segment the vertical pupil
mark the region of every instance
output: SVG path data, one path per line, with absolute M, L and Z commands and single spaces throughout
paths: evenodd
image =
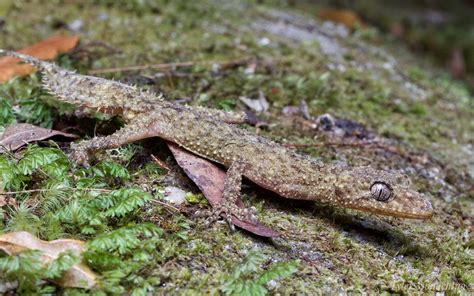
M 386 184 L 379 182 L 377 182 L 372 185 L 371 190 L 372 196 L 376 199 L 380 201 L 385 201 L 389 199 L 391 195 L 391 189 Z
M 382 186 L 379 185 L 378 188 L 377 197 L 380 198 L 381 197 L 383 193 L 383 189 Z

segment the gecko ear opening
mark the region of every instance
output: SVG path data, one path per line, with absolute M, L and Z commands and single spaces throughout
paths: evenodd
M 392 196 L 393 195 L 393 191 L 391 187 L 387 184 L 383 182 L 377 181 L 372 184 L 370 188 L 371 196 L 378 201 L 382 201 L 385 202 L 389 200 Z

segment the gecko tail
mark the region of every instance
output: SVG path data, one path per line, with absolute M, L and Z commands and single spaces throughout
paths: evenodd
M 31 56 L 13 51 L 8 50 L 0 49 L 0 56 L 8 56 L 19 59 L 23 62 L 26 63 L 30 64 L 42 72 L 49 73 L 53 72 L 57 72 L 61 69 L 58 66 L 52 63 L 41 60 Z
M 119 114 L 125 111 L 143 112 L 151 110 L 155 104 L 159 104 L 163 101 L 161 96 L 140 90 L 135 87 L 97 77 L 79 74 L 73 71 L 63 69 L 53 63 L 40 60 L 31 56 L 12 51 L 0 49 L 0 56 L 4 55 L 14 57 L 37 68 L 42 74 L 42 85 L 49 93 L 60 100 L 80 106 L 96 110 L 100 112 L 112 114 Z
M 0 56 L 7 56 L 19 59 L 20 61 L 31 65 L 37 69 L 42 75 L 42 85 L 48 92 L 62 101 L 74 104 L 85 105 L 82 101 L 79 94 L 70 91 L 68 85 L 71 79 L 65 79 L 68 77 L 74 77 L 78 75 L 73 71 L 65 70 L 53 63 L 41 60 L 32 56 L 8 50 L 0 49 Z

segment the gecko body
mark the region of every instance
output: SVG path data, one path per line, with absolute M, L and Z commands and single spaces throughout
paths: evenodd
M 61 100 L 107 113 L 122 115 L 126 123 L 124 127 L 110 136 L 94 138 L 74 145 L 72 154 L 73 160 L 87 166 L 89 157 L 94 152 L 101 149 L 114 148 L 127 143 L 150 137 L 158 137 L 177 144 L 189 151 L 202 157 L 221 164 L 228 169 L 222 201 L 217 210 L 222 213 L 238 216 L 248 215 L 235 206 L 235 202 L 240 193 L 242 177 L 246 177 L 255 183 L 284 197 L 294 199 L 327 201 L 342 207 L 360 210 L 372 213 L 403 218 L 424 219 L 431 217 L 434 210 L 426 197 L 412 188 L 408 177 L 400 173 L 377 170 L 367 166 L 361 167 L 346 167 L 318 162 L 265 138 L 256 135 L 233 124 L 250 120 L 245 113 L 227 112 L 205 108 L 184 106 L 165 101 L 163 97 L 125 84 L 96 77 L 77 74 L 60 68 L 56 65 L 14 52 L 0 50 L 0 54 L 7 54 L 37 67 L 43 73 L 43 86 L 53 95 Z

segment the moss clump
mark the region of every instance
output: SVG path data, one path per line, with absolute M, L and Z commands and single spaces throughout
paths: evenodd
M 401 169 L 410 174 L 417 187 L 431 198 L 437 214 L 430 220 L 422 222 L 380 218 L 323 204 L 283 200 L 251 186 L 244 189 L 248 203 L 259 203 L 259 217 L 267 224 L 284 233 L 282 241 L 263 241 L 244 232 L 231 233 L 226 224 L 216 224 L 206 230 L 198 218 L 189 218 L 159 203 L 155 181 L 162 182 L 173 173 L 157 167 L 147 155 L 157 153 L 164 158 L 171 157 L 163 146 L 141 142 L 101 155 L 97 164 L 89 169 L 73 168 L 61 149 L 33 146 L 14 155 L 0 155 L 0 174 L 4 191 L 23 191 L 13 196 L 19 206 L 0 208 L 1 231 L 27 230 L 44 239 L 71 237 L 88 240 L 87 263 L 102 275 L 101 285 L 96 292 L 111 293 L 216 294 L 223 291 L 230 293 L 251 285 L 284 266 L 277 274 L 290 277 L 258 282 L 256 289 L 285 294 L 299 293 L 362 292 L 401 293 L 447 291 L 457 294 L 467 293 L 473 284 L 473 273 L 469 268 L 472 245 L 469 229 L 472 225 L 472 164 L 466 161 L 472 153 L 473 118 L 472 97 L 463 84 L 450 80 L 444 73 L 370 27 L 347 35 L 331 32 L 319 35 L 323 27 L 309 12 L 318 7 L 289 7 L 278 0 L 261 5 L 251 1 L 230 2 L 218 5 L 212 1 L 133 1 L 125 5 L 102 1 L 55 3 L 13 3 L 4 19 L 1 48 L 19 48 L 54 34 L 71 33 L 66 25 L 80 19 L 81 50 L 59 58 L 60 64 L 71 65 L 85 73 L 92 69 L 188 61 L 197 61 L 192 66 L 107 73 L 103 77 L 138 83 L 141 87 L 164 92 L 168 100 L 191 98 L 190 104 L 240 110 L 245 109 L 238 96 L 256 98 L 262 91 L 271 106 L 261 117 L 271 124 L 258 133 L 284 143 L 321 144 L 329 140 L 321 130 L 309 127 L 300 119 L 281 115 L 282 108 L 305 100 L 312 115 L 328 114 L 363 124 L 393 147 L 390 151 L 356 147 L 323 146 L 303 148 L 305 152 L 325 160 L 370 165 L 387 169 Z M 0 125 L 26 121 L 48 127 L 74 126 L 82 134 L 107 134 L 120 126 L 119 121 L 93 113 L 94 121 L 77 120 L 74 108 L 59 103 L 41 91 L 37 75 L 14 80 L 0 87 Z M 267 32 L 262 24 L 282 24 L 295 33 L 291 36 Z M 25 284 L 22 289 L 38 292 L 61 292 L 61 288 L 44 283 L 39 287 Z M 236 271 L 245 270 L 253 259 L 257 275 Z M 40 269 L 32 268 L 35 280 L 48 278 Z M 34 254 L 26 254 L 20 261 L 34 266 Z M 332 44 L 339 55 L 329 55 L 322 50 Z M 235 67 L 226 63 L 243 59 L 251 61 Z M 183 212 L 193 212 L 199 204 L 183 206 Z M 12 277 L 24 272 L 21 268 L 0 277 Z M 8 257 L 0 257 L 0 268 L 8 265 Z M 107 47 L 95 47 L 93 42 L 101 40 Z M 107 46 L 120 49 L 120 53 L 108 50 Z M 304 40 L 300 36 L 313 36 L 311 40 Z

